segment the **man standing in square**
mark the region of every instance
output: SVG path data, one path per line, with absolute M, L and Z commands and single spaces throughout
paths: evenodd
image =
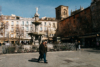
M 39 47 L 39 53 L 40 55 L 38 61 L 38 63 L 43 56 L 44 59 L 44 63 L 48 63 L 46 60 L 46 50 L 45 45 L 45 41 L 43 41 L 41 45 Z

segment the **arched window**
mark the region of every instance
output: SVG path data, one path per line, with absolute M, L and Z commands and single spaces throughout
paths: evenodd
M 64 10 L 64 15 L 68 14 L 67 13 L 67 10 L 65 8 Z

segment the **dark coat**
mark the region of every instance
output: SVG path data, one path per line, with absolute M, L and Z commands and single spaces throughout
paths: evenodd
M 42 43 L 39 47 L 39 53 L 43 55 L 45 52 L 46 54 L 46 49 L 44 45 Z
M 45 48 L 47 54 L 47 45 Z

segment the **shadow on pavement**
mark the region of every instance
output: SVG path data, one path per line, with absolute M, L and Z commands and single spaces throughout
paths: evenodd
M 33 59 L 27 61 L 31 62 L 35 62 L 39 63 L 44 63 L 41 59 L 40 62 L 38 62 L 38 59 L 36 58 L 31 58 Z
M 31 62 L 38 62 L 38 59 L 36 58 L 31 58 L 33 59 L 27 61 Z
M 74 62 L 71 60 L 66 59 L 67 60 L 63 60 L 66 61 L 67 63 Z

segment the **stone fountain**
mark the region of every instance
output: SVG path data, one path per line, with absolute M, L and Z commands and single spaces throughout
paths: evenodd
M 36 8 L 36 12 L 34 16 L 35 21 L 33 22 L 31 22 L 35 25 L 35 29 L 33 33 L 29 33 L 27 34 L 31 36 L 31 43 L 34 45 L 39 46 L 40 45 L 42 41 L 42 37 L 43 33 L 39 32 L 39 24 L 40 26 L 41 22 L 39 22 L 39 19 L 38 8 Z

